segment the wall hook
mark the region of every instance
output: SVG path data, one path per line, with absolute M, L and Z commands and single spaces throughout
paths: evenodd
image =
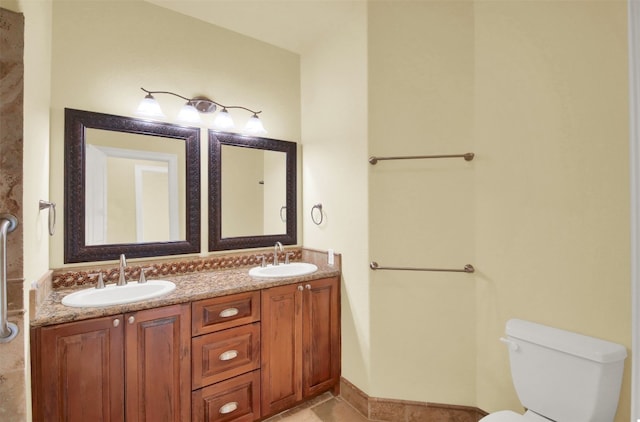
M 56 212 L 55 203 L 41 200 L 39 202 L 39 210 L 47 209 L 49 210 L 48 223 L 48 229 L 50 236 L 53 236 L 55 232 L 56 218 Z

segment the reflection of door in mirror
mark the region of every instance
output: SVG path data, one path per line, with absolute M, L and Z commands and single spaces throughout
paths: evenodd
M 185 149 L 183 140 L 162 139 L 161 143 L 155 138 L 150 136 L 92 129 L 87 129 L 86 140 L 86 170 L 85 223 L 86 245 L 92 245 L 176 241 L 185 239 Z
M 222 237 L 226 238 L 231 237 L 284 234 L 287 230 L 285 217 L 286 213 L 280 210 L 286 206 L 286 152 L 272 151 L 237 146 L 221 145 L 221 195 Z

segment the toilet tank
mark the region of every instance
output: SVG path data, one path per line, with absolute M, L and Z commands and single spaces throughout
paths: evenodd
M 610 422 L 614 420 L 618 402 L 625 359 L 627 355 L 626 348 L 618 344 L 522 320 L 512 319 L 507 322 L 506 330 L 512 376 L 515 388 L 522 405 L 532 411 L 556 422 Z

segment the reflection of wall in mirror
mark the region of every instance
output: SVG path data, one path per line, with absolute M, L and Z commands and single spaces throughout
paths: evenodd
M 108 244 L 150 242 L 171 240 L 170 231 L 171 226 L 168 175 L 168 167 L 167 162 L 141 160 L 113 157 L 108 157 L 107 162 L 107 178 L 109 182 L 107 188 L 107 236 L 106 240 Z
M 136 203 L 134 184 L 130 182 L 133 181 L 135 161 L 131 160 L 109 157 L 107 161 L 106 181 L 107 179 L 106 190 L 107 203 L 106 212 L 106 244 L 132 243 L 136 241 L 135 209 L 132 205 Z
M 286 153 L 277 151 L 264 151 L 264 212 L 263 216 L 264 220 L 264 234 L 281 234 L 286 233 L 286 209 L 282 208 L 286 206 Z
M 135 164 L 136 230 L 136 243 L 152 242 L 178 239 L 177 228 L 177 215 L 171 215 L 169 186 L 168 166 L 156 162 L 152 166 L 140 164 Z
M 263 185 L 259 183 L 263 180 L 263 151 L 250 148 L 222 145 L 221 150 L 221 229 L 223 238 L 245 236 L 252 236 L 263 233 Z

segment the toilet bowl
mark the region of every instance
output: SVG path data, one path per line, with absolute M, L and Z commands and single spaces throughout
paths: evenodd
M 613 422 L 617 408 L 625 359 L 627 355 L 625 346 L 603 340 L 522 320 L 512 319 L 506 323 L 506 338 L 501 339 L 509 348 L 510 365 L 514 387 L 522 405 L 528 410 L 523 414 L 505 410 L 490 414 L 479 421 L 486 422 Z

